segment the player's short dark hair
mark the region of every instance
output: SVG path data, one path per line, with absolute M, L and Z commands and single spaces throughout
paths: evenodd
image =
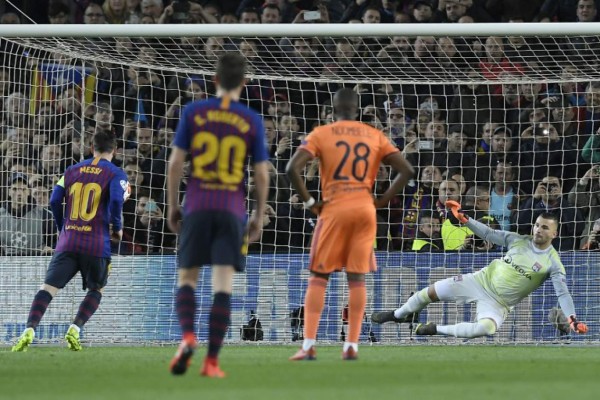
M 116 147 L 116 140 L 114 136 L 111 132 L 103 132 L 101 131 L 94 134 L 93 141 L 94 152 L 95 151 L 99 153 L 109 153 L 113 151 Z
M 219 80 L 219 85 L 225 90 L 232 90 L 242 85 L 245 77 L 246 63 L 245 58 L 240 54 L 232 52 L 223 55 L 219 58 L 216 73 L 216 75 Z
M 557 225 L 558 227 L 559 223 L 559 217 L 556 215 L 552 213 L 548 212 L 543 212 L 538 216 L 545 219 L 553 220 Z

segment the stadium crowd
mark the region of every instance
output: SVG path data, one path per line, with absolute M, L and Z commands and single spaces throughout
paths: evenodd
M 376 249 L 392 251 L 496 251 L 495 245 L 476 239 L 444 209 L 445 200 L 459 200 L 468 214 L 498 229 L 529 233 L 536 217 L 545 210 L 557 214 L 561 230 L 553 245 L 561 251 L 600 248 L 600 82 L 573 79 L 600 65 L 600 37 L 551 38 L 495 37 L 449 38 L 395 36 L 388 38 L 339 38 L 232 39 L 228 37 L 160 39 L 120 38 L 95 44 L 119 60 L 136 61 L 126 64 L 86 60 L 94 79 L 93 95 L 85 101 L 81 82 L 64 82 L 44 98 L 35 87 L 45 65 L 64 64 L 83 68 L 83 61 L 48 51 L 31 49 L 15 41 L 2 39 L 0 79 L 1 136 L 0 153 L 1 180 L 0 235 L 2 255 L 51 254 L 57 235 L 47 206 L 51 191 L 66 167 L 91 156 L 90 137 L 97 131 L 111 131 L 120 140 L 115 162 L 127 172 L 133 194 L 124 207 L 124 242 L 113 250 L 121 254 L 167 254 L 175 252 L 176 239 L 165 223 L 165 176 L 170 147 L 183 105 L 215 93 L 207 71 L 223 51 L 240 51 L 247 59 L 252 73 L 242 98 L 263 115 L 271 161 L 271 187 L 262 240 L 249 246 L 252 252 L 302 251 L 309 246 L 317 217 L 304 209 L 283 171 L 290 157 L 312 127 L 332 121 L 331 95 L 340 87 L 340 78 L 362 82 L 350 84 L 361 96 L 360 120 L 384 131 L 416 169 L 417 177 L 396 197 L 388 209 L 379 210 Z M 139 24 L 184 23 L 378 23 L 579 22 L 597 21 L 598 1 L 590 0 L 462 0 L 416 1 L 322 0 L 164 1 L 160 0 L 13 1 L 25 14 L 4 3 L 0 20 L 2 24 L 32 23 Z M 305 171 L 307 186 L 318 199 L 319 185 L 318 162 L 313 162 Z M 167 57 L 191 69 L 198 67 L 199 73 L 173 72 L 158 68 Z M 373 191 L 384 192 L 390 182 L 390 172 L 382 166 Z M 396 82 L 387 84 L 368 83 L 375 77 Z M 252 206 L 253 183 L 248 181 L 249 210 Z M 550 76 L 561 83 L 545 83 L 541 76 Z

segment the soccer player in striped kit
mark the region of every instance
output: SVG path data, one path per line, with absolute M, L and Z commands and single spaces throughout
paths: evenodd
M 27 322 L 27 326 L 16 344 L 12 347 L 12 351 L 26 351 L 34 339 L 35 330 L 54 296 L 80 271 L 83 283 L 83 290 L 87 289 L 87 293 L 80 305 L 78 312 L 65 337 L 68 346 L 71 350 L 78 351 L 82 349 L 79 338 L 80 330 L 97 309 L 102 297 L 102 289 L 106 285 L 111 266 L 111 239 L 119 241 L 122 236 L 122 206 L 128 195 L 129 186 L 125 172 L 111 163 L 117 142 L 111 133 L 98 132 L 93 137 L 94 158 L 85 160 L 68 168 L 53 190 L 50 203 L 55 221 L 60 233 L 56 249 L 48 268 L 44 283 L 33 299 Z M 66 214 L 63 214 L 63 201 L 66 197 Z
M 201 372 L 202 377 L 221 378 L 226 374 L 219 368 L 218 355 L 230 321 L 233 272 L 244 270 L 244 257 L 246 252 L 245 231 L 247 227 L 248 241 L 257 240 L 260 236 L 268 188 L 267 154 L 265 144 L 265 134 L 262 119 L 258 114 L 238 101 L 244 85 L 245 61 L 240 54 L 229 53 L 219 58 L 215 80 L 218 97 L 188 104 L 182 114 L 177 130 L 168 170 L 168 224 L 173 233 L 181 231 L 179 246 L 178 290 L 176 296 L 176 309 L 183 336 L 181 344 L 170 365 L 171 372 L 176 375 L 186 373 L 196 346 L 196 340 L 194 324 L 196 308 L 195 293 L 200 267 L 212 264 L 212 287 L 214 295 L 209 320 L 209 337 L 208 350 Z M 256 198 L 256 206 L 246 228 L 245 189 L 245 174 L 249 156 L 252 156 Z M 179 200 L 179 190 L 183 169 L 188 152 L 192 154 L 192 169 L 186 192 L 183 223 Z

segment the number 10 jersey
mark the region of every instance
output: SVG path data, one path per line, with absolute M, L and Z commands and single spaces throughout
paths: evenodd
M 122 210 L 124 199 L 124 194 L 128 185 L 127 177 L 124 171 L 107 160 L 100 157 L 83 161 L 68 168 L 53 190 L 50 202 L 55 221 L 60 232 L 59 238 L 56 248 L 56 252 L 63 252 L 67 251 L 99 257 L 110 257 L 111 251 L 109 225 L 112 225 L 112 231 L 118 231 L 122 229 Z M 66 206 L 63 213 L 63 201 L 66 197 Z

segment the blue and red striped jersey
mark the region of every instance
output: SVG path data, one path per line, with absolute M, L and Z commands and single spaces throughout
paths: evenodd
M 118 231 L 122 229 L 122 210 L 124 199 L 124 195 L 128 185 L 127 176 L 124 171 L 107 160 L 100 157 L 83 161 L 68 168 L 53 190 L 50 203 L 56 224 L 60 233 L 56 248 L 56 252 L 69 251 L 99 257 L 111 257 L 109 224 L 112 224 L 112 231 Z M 63 201 L 66 197 L 66 206 L 63 213 Z
M 192 157 L 190 177 L 188 181 L 184 206 L 185 215 L 200 210 L 219 210 L 228 211 L 243 219 L 246 219 L 245 200 L 245 173 L 250 155 L 254 164 L 268 159 L 265 143 L 265 134 L 262 119 L 255 111 L 238 102 L 223 97 L 190 103 L 185 107 L 178 125 L 174 142 L 177 147 L 190 152 Z

